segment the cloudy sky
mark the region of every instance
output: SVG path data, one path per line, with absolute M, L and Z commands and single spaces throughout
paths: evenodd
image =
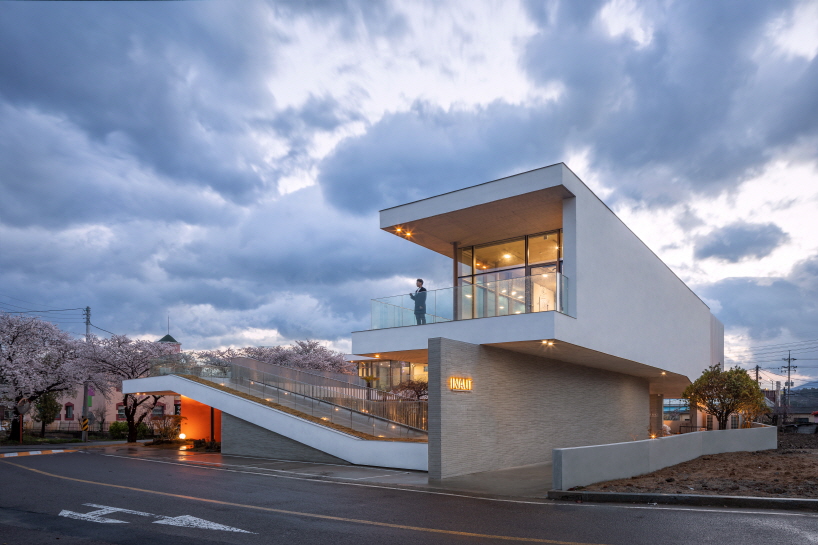
M 458 1 L 403 2 L 294 0 L 278 2 L 0 3 L 0 306 L 7 310 L 92 308 L 92 323 L 108 331 L 152 339 L 164 333 L 169 313 L 172 333 L 188 348 L 280 343 L 310 337 L 348 351 L 350 332 L 369 326 L 369 298 L 404 292 L 421 275 L 435 288 L 451 285 L 447 260 L 378 230 L 378 209 L 564 160 L 710 306 L 727 327 L 729 352 L 736 361 L 776 368 L 785 348 L 801 347 L 800 383 L 817 374 L 818 320 L 818 2 Z M 79 310 L 50 314 L 71 332 L 83 333 Z

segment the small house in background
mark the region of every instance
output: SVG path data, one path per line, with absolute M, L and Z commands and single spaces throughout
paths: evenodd
M 168 333 L 163 337 L 156 342 L 161 343 L 168 345 L 171 349 L 173 353 L 181 353 L 181 344 L 173 337 Z

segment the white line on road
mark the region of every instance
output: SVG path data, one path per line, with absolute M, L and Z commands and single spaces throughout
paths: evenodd
M 128 456 L 124 456 L 109 454 L 100 454 L 104 456 L 147 462 L 159 463 L 210 470 L 230 472 L 310 482 L 369 488 L 463 498 L 493 502 L 538 505 L 549 507 L 565 507 L 657 510 L 702 512 L 716 514 L 733 514 L 778 516 L 818 518 L 818 514 L 775 511 L 733 510 L 718 508 L 671 507 L 625 505 L 580 503 L 547 503 L 543 501 L 504 499 L 419 489 L 404 488 L 337 480 L 329 480 L 325 478 L 319 478 L 309 479 L 285 475 L 236 470 L 219 467 L 211 467 L 186 463 L 157 460 Z M 284 471 L 269 469 L 269 471 Z
M 168 525 L 182 527 L 187 527 L 244 533 L 253 533 L 244 530 L 208 521 L 187 515 L 172 517 L 166 517 L 153 523 L 156 524 Z
M 233 467 L 247 469 L 254 469 L 264 471 L 272 471 L 286 473 L 296 475 L 312 477 L 323 477 L 319 474 L 306 472 L 298 472 L 268 467 L 249 466 L 236 464 L 230 464 L 219 462 L 211 462 L 195 460 L 189 460 L 179 459 L 179 463 L 195 466 L 202 464 L 209 466 L 216 466 L 220 468 L 229 468 Z M 396 471 L 391 473 L 372 476 L 355 478 L 349 477 L 334 477 L 350 480 L 361 480 L 373 478 L 394 476 L 407 474 L 410 472 L 400 472 Z M 354 467 L 349 465 L 343 466 L 335 464 L 327 464 L 347 468 Z
M 98 508 L 95 510 L 85 514 L 66 510 L 62 510 L 58 516 L 89 522 L 108 524 L 113 523 L 129 523 L 125 521 L 103 517 L 113 513 L 120 513 L 160 519 L 152 523 L 172 526 L 246 533 L 254 533 L 187 515 L 171 517 L 126 509 L 89 503 L 84 503 L 85 506 Z

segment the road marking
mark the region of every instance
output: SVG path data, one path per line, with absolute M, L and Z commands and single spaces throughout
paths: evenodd
M 398 475 L 400 474 L 389 473 L 391 474 L 377 475 L 373 476 L 361 477 L 356 478 L 348 477 L 345 479 L 354 480 L 362 480 L 375 478 L 382 477 L 388 477 Z
M 233 467 L 249 469 L 254 469 L 264 471 L 273 471 L 309 477 L 326 477 L 326 476 L 314 473 L 304 472 L 299 472 L 268 467 L 246 466 L 247 465 L 230 464 L 219 462 L 212 462 L 180 459 L 176 460 L 181 464 L 197 467 L 201 464 L 207 464 L 201 467 L 211 466 L 216 466 L 220 468 L 229 468 Z M 387 474 L 356 478 L 350 477 L 329 477 L 334 478 L 350 480 L 361 480 L 373 478 L 394 476 L 407 474 L 410 472 L 404 471 L 402 472 L 397 471 Z M 127 458 L 132 457 L 104 454 L 103 456 Z M 343 466 L 336 464 L 326 464 L 347 468 L 354 467 L 349 465 Z
M 47 472 L 4 460 L 4 463 L 39 474 L 64 480 L 94 485 L 134 491 L 163 496 L 228 506 L 294 516 L 381 527 L 428 533 L 521 542 L 544 543 L 556 545 L 603 545 L 596 544 L 538 538 L 484 534 L 405 525 L 311 513 L 272 508 L 197 497 L 145 489 L 68 477 Z
M 344 481 L 342 477 L 326 477 L 315 475 L 311 479 L 285 475 L 228 469 L 221 467 L 214 467 L 202 466 L 190 463 L 164 461 L 137 457 L 106 454 L 101 456 L 113 457 L 145 462 L 158 463 L 209 470 L 213 470 L 310 482 L 369 488 L 434 495 L 439 495 L 492 502 L 537 505 L 549 507 L 607 508 L 612 509 L 639 509 L 681 511 L 704 512 L 714 514 L 738 514 L 818 518 L 818 514 L 794 512 L 742 510 L 732 510 L 716 507 L 707 508 L 659 506 L 655 505 L 620 505 L 609 503 L 600 504 L 588 503 L 556 502 L 552 500 L 528 500 L 508 499 L 411 488 L 402 488 L 398 486 L 390 486 Z M 259 468 L 268 471 L 284 472 L 285 471 L 269 468 Z
M 99 509 L 85 514 L 66 510 L 62 510 L 58 516 L 89 522 L 102 523 L 106 524 L 115 523 L 123 523 L 127 524 L 129 522 L 103 517 L 113 513 L 122 513 L 160 519 L 152 522 L 158 524 L 174 526 L 235 532 L 242 533 L 254 533 L 236 528 L 212 522 L 188 515 L 184 515 L 175 517 L 170 517 L 143 512 L 120 508 L 89 503 L 84 506 L 95 507 Z
M 166 517 L 160 520 L 154 522 L 154 524 L 171 525 L 171 526 L 186 527 L 226 531 L 244 533 L 253 533 L 244 530 L 216 523 L 188 515 L 182 515 L 184 516 L 172 517 Z
M 4 453 L 0 454 L 0 458 L 21 457 L 25 456 L 40 455 L 55 454 L 64 453 L 77 452 L 76 450 L 59 449 L 55 450 L 33 451 L 27 451 L 8 453 Z

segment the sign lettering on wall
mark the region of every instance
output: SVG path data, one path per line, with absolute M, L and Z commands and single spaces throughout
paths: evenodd
M 449 381 L 450 383 L 450 389 L 453 391 L 460 391 L 467 392 L 472 390 L 472 379 L 463 377 L 450 377 Z

